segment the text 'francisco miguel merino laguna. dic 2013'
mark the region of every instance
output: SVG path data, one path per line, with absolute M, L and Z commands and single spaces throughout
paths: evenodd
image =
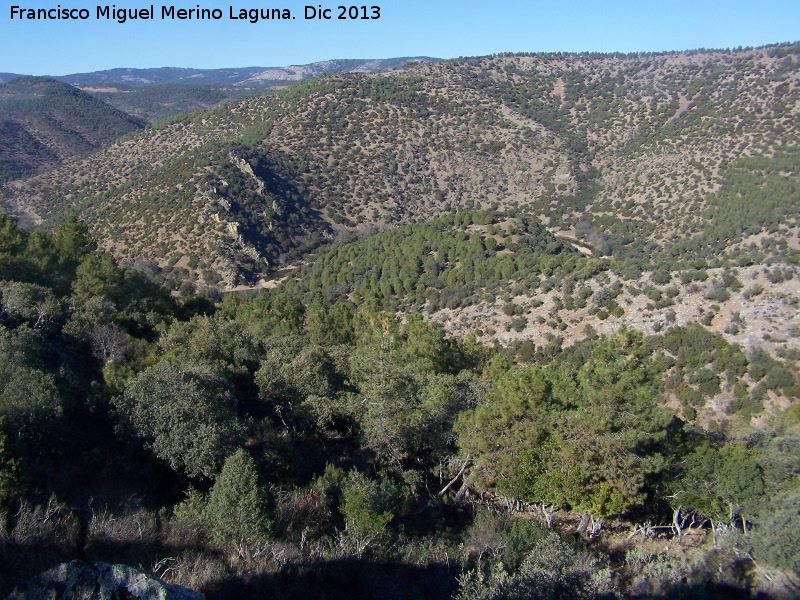
M 36 8 L 21 6 L 11 6 L 11 20 L 89 20 L 93 14 L 96 20 L 111 20 L 123 23 L 134 20 L 152 20 L 158 18 L 162 20 L 220 20 L 227 14 L 229 20 L 244 20 L 254 24 L 261 20 L 290 20 L 298 18 L 287 8 L 237 8 L 229 5 L 228 12 L 218 8 L 209 9 L 198 6 L 191 8 L 177 8 L 173 5 L 160 7 L 160 13 L 154 9 L 154 5 L 141 8 L 118 8 L 114 5 L 99 6 L 93 11 L 86 8 L 71 8 L 63 7 L 59 4 L 56 8 Z M 328 8 L 321 5 L 308 5 L 304 7 L 303 20 L 370 20 L 379 19 L 381 10 L 379 6 L 338 6 L 334 8 Z

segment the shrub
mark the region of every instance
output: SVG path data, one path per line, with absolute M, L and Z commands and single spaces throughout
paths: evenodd
M 66 505 L 59 503 L 55 498 L 51 498 L 46 505 L 32 505 L 27 502 L 23 501 L 16 515 L 16 522 L 10 536 L 11 541 L 16 545 L 40 549 L 58 547 L 71 552 L 76 551 L 78 538 L 78 525 L 77 521 Z
M 511 326 L 515 331 L 520 332 L 524 330 L 527 325 L 527 319 L 523 316 L 513 318 L 511 322 Z
M 685 408 L 690 406 L 697 407 L 703 405 L 703 398 L 702 394 L 693 388 L 688 386 L 681 390 L 678 396 Z
M 706 294 L 706 299 L 718 302 L 722 302 L 727 301 L 730 297 L 730 292 L 723 288 L 719 288 L 711 291 Z
M 507 570 L 511 572 L 516 571 L 523 561 L 531 548 L 535 547 L 546 535 L 544 531 L 539 525 L 532 521 L 525 519 L 517 519 L 513 523 L 510 529 L 505 536 L 507 538 L 503 554 L 503 563 Z
M 193 544 L 197 542 L 204 532 L 205 527 L 203 516 L 206 504 L 206 500 L 202 494 L 191 485 L 186 492 L 186 498 L 174 507 L 173 516 L 170 522 L 170 537 L 182 544 Z
M 642 596 L 652 597 L 662 594 L 675 585 L 690 574 L 689 562 L 684 558 L 673 557 L 665 554 L 647 554 L 636 547 L 627 553 L 626 562 L 632 573 L 631 590 L 637 597 Z
M 184 472 L 190 476 L 212 476 L 217 472 L 225 454 L 235 442 L 242 428 L 237 420 L 235 399 L 225 378 L 208 365 L 195 364 L 178 367 L 166 359 L 158 364 L 143 371 L 128 386 L 123 395 L 115 399 L 118 411 L 135 432 L 159 458 L 168 462 L 174 470 Z
M 265 539 L 269 534 L 272 526 L 268 513 L 270 503 L 268 492 L 260 482 L 255 463 L 246 450 L 240 448 L 227 458 L 220 474 L 210 492 L 208 504 L 203 515 L 213 541 L 220 544 L 254 542 Z
M 719 390 L 720 379 L 714 372 L 707 368 L 702 368 L 692 374 L 691 379 L 691 383 L 696 384 L 700 386 L 700 392 L 704 395 L 711 395 L 716 394 Z
M 670 273 L 664 270 L 659 269 L 652 272 L 650 279 L 651 282 L 657 285 L 663 285 L 668 283 L 671 279 Z
M 790 372 L 776 363 L 773 363 L 767 373 L 763 384 L 766 389 L 783 389 L 787 395 L 791 395 L 791 389 L 794 384 L 794 380 Z
M 770 501 L 769 506 L 752 535 L 753 553 L 756 558 L 770 566 L 795 573 L 800 573 L 800 537 L 796 534 L 800 529 L 800 513 L 797 508 L 800 504 L 800 492 L 793 490 L 779 495 Z
M 764 289 L 761 284 L 755 284 L 747 289 L 743 294 L 744 298 L 749 300 L 763 293 Z
M 549 533 L 534 546 L 515 574 L 509 574 L 497 563 L 486 576 L 474 569 L 459 577 L 459 589 L 456 600 L 475 600 L 537 598 L 545 600 L 568 598 L 587 600 L 603 597 L 611 591 L 611 574 L 609 569 L 603 567 L 596 558 L 586 553 L 577 551 L 556 533 Z
M 356 554 L 360 556 L 364 550 L 384 535 L 387 523 L 392 519 L 392 513 L 384 509 L 384 499 L 378 484 L 375 480 L 367 478 L 363 473 L 353 470 L 348 475 L 343 484 L 342 495 L 343 499 L 341 510 L 345 518 L 345 535 L 342 539 L 346 543 L 352 543 Z

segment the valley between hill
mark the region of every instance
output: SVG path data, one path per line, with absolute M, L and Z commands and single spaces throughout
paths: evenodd
M 10 164 L 23 165 L 1 187 L 0 252 L 0 594 L 53 564 L 76 557 L 136 564 L 214 597 L 549 598 L 790 598 L 800 589 L 800 227 L 800 43 L 765 48 L 656 54 L 507 54 L 416 64 L 388 72 L 327 75 L 199 112 L 180 112 L 71 154 L 29 124 L 56 119 L 33 99 L 0 140 Z M 60 91 L 104 119 L 122 114 L 79 91 Z M 164 89 L 131 103 L 194 101 L 204 96 Z

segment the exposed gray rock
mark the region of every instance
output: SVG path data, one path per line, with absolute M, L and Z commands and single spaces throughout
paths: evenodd
M 22 590 L 18 588 L 9 596 L 7 600 L 205 600 L 205 595 L 180 586 L 168 584 L 152 575 L 127 565 L 99 563 L 88 565 L 78 561 L 61 564 L 31 579 Z

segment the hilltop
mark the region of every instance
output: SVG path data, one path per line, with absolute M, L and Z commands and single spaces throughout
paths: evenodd
M 209 110 L 231 101 L 263 93 L 263 88 L 184 84 L 158 84 L 136 87 L 124 84 L 109 83 L 81 86 L 79 88 L 107 104 L 148 123 L 152 123 L 172 116 L 178 113 Z
M 3 135 L 0 144 L 0 181 L 7 181 L 58 165 L 66 157 L 82 156 L 103 146 L 120 136 L 144 125 L 182 112 L 210 110 L 232 100 L 252 96 L 267 88 L 288 86 L 327 73 L 370 73 L 398 69 L 411 62 L 435 62 L 439 60 L 427 57 L 401 57 L 392 59 L 330 60 L 309 64 L 284 67 L 252 67 L 236 69 L 196 69 L 174 68 L 138 69 L 123 68 L 53 77 L 31 77 L 10 73 L 0 73 L 0 94 L 0 131 Z M 91 101 L 87 94 L 103 102 Z
M 211 69 L 199 69 L 172 67 L 150 68 L 118 68 L 93 72 L 77 73 L 53 77 L 63 82 L 78 86 L 95 86 L 107 84 L 120 84 L 135 87 L 143 87 L 155 85 L 196 85 L 221 86 L 265 87 L 295 82 L 325 74 L 344 73 L 368 73 L 398 69 L 410 62 L 437 62 L 441 59 L 429 57 L 399 57 L 386 59 L 338 59 L 321 61 L 309 64 L 278 67 L 254 67 Z M 0 83 L 16 78 L 26 76 L 12 73 L 0 73 Z
M 795 175 L 798 98 L 797 46 L 766 49 L 638 56 L 597 55 L 506 55 L 423 64 L 390 73 L 335 75 L 232 103 L 212 111 L 170 118 L 88 157 L 1 191 L 5 208 L 54 224 L 70 211 L 89 219 L 102 244 L 123 260 L 148 260 L 160 269 L 191 262 L 190 275 L 214 272 L 229 285 L 299 259 L 304 251 L 337 236 L 360 235 L 465 209 L 522 210 L 535 215 L 553 232 L 581 239 L 599 254 L 634 257 L 650 264 L 657 256 L 678 257 L 740 249 L 767 227 L 790 236 L 797 224 L 797 196 L 788 190 Z M 755 190 L 766 185 L 784 191 L 776 195 Z

